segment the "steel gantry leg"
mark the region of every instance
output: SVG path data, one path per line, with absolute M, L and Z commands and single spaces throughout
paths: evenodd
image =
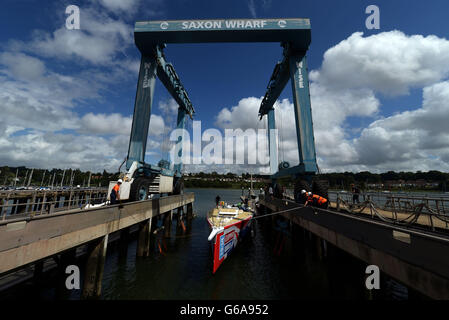
M 152 56 L 142 55 L 139 74 L 133 118 L 127 162 L 126 165 L 128 171 L 134 161 L 144 162 L 151 112 L 156 79 L 157 65 L 156 59 Z
M 270 168 L 270 174 L 275 174 L 277 171 L 278 162 L 277 145 L 277 132 L 275 124 L 275 112 L 274 108 L 271 108 L 268 112 L 268 138 L 269 146 Z
M 289 62 L 293 96 L 296 125 L 297 138 L 298 144 L 299 158 L 301 171 L 306 172 L 317 172 L 316 158 L 314 137 L 310 98 L 307 64 L 305 52 L 290 53 Z

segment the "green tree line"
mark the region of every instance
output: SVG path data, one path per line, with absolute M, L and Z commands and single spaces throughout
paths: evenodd
M 446 191 L 447 186 L 449 186 L 449 173 L 432 170 L 433 171 L 423 172 L 419 171 L 415 172 L 398 172 L 390 171 L 383 173 L 373 173 L 366 171 L 355 173 L 351 172 L 337 173 L 327 173 L 319 175 L 320 179 L 328 181 L 330 188 L 338 188 L 349 189 L 351 184 L 355 184 L 364 189 L 368 188 L 368 184 L 384 184 L 395 181 L 397 182 L 402 181 L 406 183 L 409 182 L 414 182 L 419 180 L 423 180 L 429 183 L 436 183 L 439 185 L 433 188 L 436 190 Z
M 324 173 L 317 176 L 318 179 L 327 181 L 329 184 L 329 188 L 338 189 L 349 189 L 352 183 L 356 184 L 363 189 L 367 189 L 369 184 L 384 184 L 388 181 L 400 181 L 411 182 L 421 180 L 431 183 L 438 183 L 433 189 L 443 191 L 449 186 L 449 173 L 433 170 L 426 172 L 398 172 L 390 171 L 382 173 L 373 173 L 366 171 L 356 173 L 352 172 L 330 173 Z M 73 172 L 73 185 L 87 186 L 90 173 L 91 175 L 90 186 L 107 186 L 111 180 L 117 180 L 119 173 L 111 173 L 104 170 L 101 172 L 94 172 L 82 171 L 78 169 L 66 169 L 63 182 L 63 169 L 54 168 L 49 170 L 41 169 L 33 169 L 30 186 L 50 186 L 53 180 L 54 186 L 60 186 L 62 181 L 62 186 L 68 186 Z M 249 188 L 250 183 L 242 180 L 250 179 L 251 175 L 249 173 L 245 173 L 240 176 L 234 173 L 219 174 L 217 172 L 205 173 L 186 174 L 185 187 L 190 188 Z M 17 172 L 17 177 L 16 186 L 27 186 L 32 169 L 24 166 L 16 167 L 4 166 L 0 168 L 0 185 L 7 186 L 13 186 Z M 253 182 L 253 188 L 258 189 L 264 187 L 266 183 L 262 182 Z M 263 179 L 267 180 L 270 176 L 256 175 L 252 174 L 252 179 Z M 287 178 L 284 185 L 288 187 L 293 187 L 293 181 Z M 229 179 L 232 181 L 220 181 L 220 179 Z

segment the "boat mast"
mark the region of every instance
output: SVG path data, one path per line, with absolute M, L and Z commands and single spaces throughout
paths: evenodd
M 250 179 L 250 193 L 249 195 L 250 197 L 253 193 L 253 183 L 252 174 L 251 172 Z

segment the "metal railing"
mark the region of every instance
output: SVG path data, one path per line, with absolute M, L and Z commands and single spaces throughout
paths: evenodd
M 80 208 L 90 203 L 96 203 L 105 202 L 107 197 L 107 189 L 102 189 L 97 188 L 93 189 L 77 189 L 55 190 L 30 190 L 16 191 L 14 190 L 0 193 L 0 221 L 11 219 L 27 217 L 32 217 L 38 215 L 50 214 L 57 213 L 62 211 Z
M 448 228 L 449 218 L 449 197 L 443 196 L 425 196 L 404 194 L 384 193 L 360 193 L 358 197 L 358 202 L 353 198 L 354 194 L 350 192 L 331 192 L 329 194 L 329 201 L 336 203 L 336 210 L 339 211 L 343 208 L 350 213 L 369 213 L 373 218 L 376 217 L 384 221 L 404 225 L 420 224 L 425 225 L 423 221 L 427 220 L 430 227 L 434 230 L 436 226 L 441 227 L 438 221 L 441 221 L 444 228 Z
M 439 228 L 449 229 L 449 194 L 428 193 L 424 194 L 416 193 L 367 192 L 358 194 L 358 202 L 353 198 L 354 193 L 346 191 L 328 191 L 329 201 L 334 204 L 337 211 L 344 210 L 349 213 L 369 215 L 372 218 L 377 218 L 383 221 L 395 224 L 404 225 L 413 225 L 430 226 L 432 230 Z M 293 190 L 288 189 L 283 193 L 284 199 L 294 200 Z

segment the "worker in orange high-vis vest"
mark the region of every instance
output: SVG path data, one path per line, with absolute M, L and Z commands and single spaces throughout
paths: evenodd
M 312 192 L 308 192 L 307 196 L 307 200 L 305 204 L 306 207 L 309 203 L 310 204 L 313 206 L 325 209 L 327 209 L 328 205 L 328 200 L 325 198 L 318 195 L 312 194 Z
M 122 179 L 119 179 L 117 183 L 113 188 L 111 191 L 110 198 L 111 204 L 115 204 L 119 203 L 120 199 L 120 195 L 119 192 L 120 186 L 122 183 L 123 182 Z

